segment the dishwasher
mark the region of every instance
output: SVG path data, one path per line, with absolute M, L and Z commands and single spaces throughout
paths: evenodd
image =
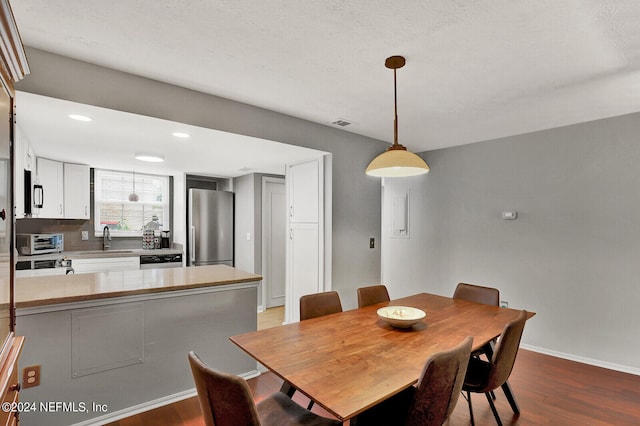
M 182 254 L 152 254 L 146 255 L 140 255 L 140 269 L 147 269 L 166 268 L 179 267 L 183 266 L 182 260 Z
M 40 259 L 20 260 L 16 262 L 16 267 L 15 276 L 19 278 L 22 277 L 47 276 L 54 275 L 64 275 L 73 274 L 74 270 L 72 266 L 72 260 L 60 257 L 61 258 L 49 259 Z

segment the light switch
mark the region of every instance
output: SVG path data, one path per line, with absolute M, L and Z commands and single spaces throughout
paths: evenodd
M 249 241 L 251 240 L 251 234 L 252 233 L 248 232 L 246 234 L 246 240 Z
M 81 240 L 85 241 L 89 239 L 88 232 L 89 231 L 81 231 Z
M 517 219 L 517 212 L 515 211 L 503 211 L 502 214 L 502 218 L 505 220 L 513 220 Z

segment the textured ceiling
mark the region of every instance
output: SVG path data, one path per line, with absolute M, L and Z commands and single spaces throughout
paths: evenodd
M 26 45 L 289 114 L 326 125 L 339 118 L 354 122 L 344 130 L 391 142 L 393 125 L 393 73 L 384 67 L 384 58 L 397 54 L 407 57 L 407 65 L 398 72 L 399 141 L 415 152 L 463 144 L 640 111 L 640 1 L 537 0 L 533 1 L 499 0 L 423 0 L 394 2 L 379 0 L 199 0 L 183 1 L 13 0 L 12 7 Z

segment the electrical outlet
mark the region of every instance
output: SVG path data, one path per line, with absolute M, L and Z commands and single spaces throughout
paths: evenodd
M 25 367 L 23 370 L 22 384 L 22 388 L 28 388 L 38 386 L 40 383 L 40 371 L 41 365 L 34 366 Z
M 85 241 L 89 239 L 88 231 L 81 231 L 81 240 Z
M 509 303 L 508 302 L 508 301 L 501 300 L 500 303 L 500 307 L 504 308 L 508 308 Z

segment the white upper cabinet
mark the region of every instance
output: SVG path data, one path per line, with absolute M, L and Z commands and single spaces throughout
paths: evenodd
M 63 218 L 64 196 L 63 175 L 63 163 L 56 161 L 38 157 L 37 160 L 37 173 L 39 185 L 42 185 L 42 206 L 37 212 L 37 217 L 42 218 Z M 36 213 L 34 210 L 34 217 L 36 217 Z
M 90 219 L 90 169 L 88 165 L 65 163 L 44 158 L 37 157 L 37 184 L 42 186 L 42 207 L 38 209 L 34 208 L 32 217 L 45 218 Z
M 64 163 L 64 217 L 70 219 L 90 219 L 90 169 L 88 165 Z

